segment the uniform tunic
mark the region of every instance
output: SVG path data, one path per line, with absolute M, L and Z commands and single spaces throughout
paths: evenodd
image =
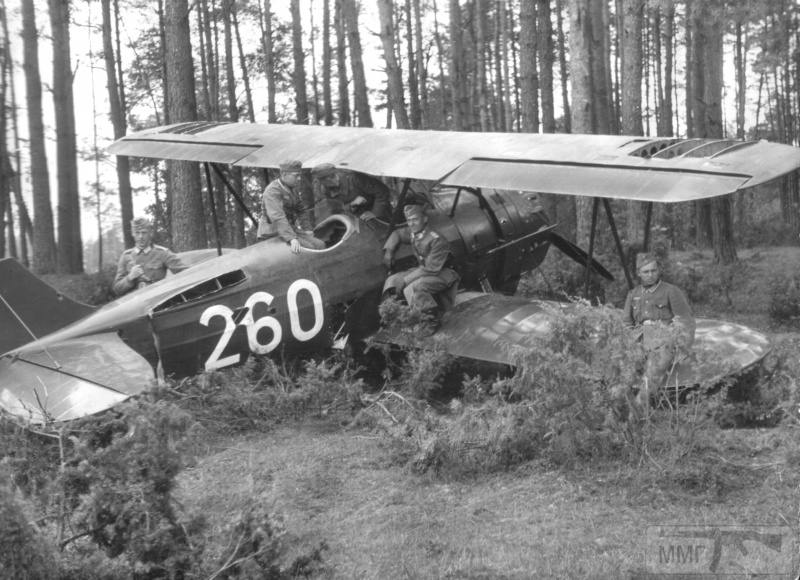
M 362 209 L 371 211 L 374 216 L 385 221 L 389 221 L 391 217 L 390 188 L 379 179 L 362 173 L 349 171 L 341 171 L 337 173 L 339 182 L 338 187 L 330 187 L 320 183 L 320 192 L 317 196 L 317 206 L 319 210 L 318 221 L 331 214 L 350 210 L 350 204 L 359 197 L 365 198 L 366 202 Z
M 325 244 L 310 233 L 312 226 L 310 212 L 306 207 L 298 191 L 285 185 L 279 178 L 271 182 L 265 189 L 262 196 L 262 213 L 260 217 L 257 236 L 261 239 L 278 236 L 287 243 L 296 238 L 305 247 L 315 249 L 325 249 Z
M 639 285 L 628 293 L 623 312 L 625 322 L 628 326 L 641 330 L 641 339 L 648 355 L 645 371 L 645 378 L 649 386 L 660 387 L 668 375 L 677 353 L 687 351 L 694 339 L 695 323 L 689 304 L 684 294 L 678 287 L 663 281 L 659 282 L 649 289 Z M 670 331 L 670 327 L 678 327 L 678 333 Z
M 176 273 L 188 268 L 178 256 L 165 247 L 157 245 L 152 245 L 143 249 L 136 247 L 125 250 L 120 257 L 116 275 L 113 285 L 114 292 L 118 295 L 122 295 L 134 289 L 163 279 L 166 275 L 167 270 Z M 134 265 L 141 265 L 144 274 L 134 282 L 130 282 L 127 277 Z
M 384 245 L 384 250 L 394 251 L 401 242 L 410 243 L 418 263 L 418 267 L 389 276 L 384 286 L 384 291 L 390 288 L 401 289 L 410 306 L 423 311 L 437 309 L 435 295 L 447 289 L 457 282 L 459 277 L 455 271 L 444 266 L 451 251 L 447 240 L 434 231 L 426 227 L 420 232 L 413 235 L 408 227 L 393 231 Z
M 690 344 L 693 339 L 695 326 L 694 319 L 688 302 L 684 294 L 678 287 L 660 280 L 655 286 L 647 289 L 640 285 L 629 292 L 626 301 L 623 312 L 626 324 L 631 327 L 648 326 L 654 323 L 669 324 L 673 322 L 682 325 Z

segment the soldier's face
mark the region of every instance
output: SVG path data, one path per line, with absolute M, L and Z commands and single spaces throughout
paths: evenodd
M 417 233 L 423 230 L 427 222 L 427 217 L 415 214 L 407 218 L 407 224 L 410 229 L 413 233 Z
M 152 240 L 153 234 L 152 230 L 148 228 L 137 228 L 132 231 L 136 247 L 140 249 L 143 249 L 149 246 Z
M 291 171 L 289 172 L 284 172 L 281 174 L 281 178 L 285 184 L 290 187 L 294 187 L 298 182 L 300 178 L 300 172 Z
M 638 271 L 638 274 L 642 283 L 646 288 L 657 283 L 660 277 L 660 270 L 657 264 L 653 263 L 643 265 Z
M 334 174 L 325 177 L 321 179 L 322 184 L 330 191 L 333 193 L 338 194 L 338 190 L 340 185 L 338 175 Z

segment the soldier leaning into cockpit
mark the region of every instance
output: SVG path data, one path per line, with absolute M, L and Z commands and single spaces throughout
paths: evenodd
M 259 240 L 266 239 L 278 236 L 290 245 L 292 253 L 299 253 L 301 247 L 318 250 L 325 249 L 325 243 L 313 235 L 310 213 L 302 199 L 299 189 L 299 182 L 301 178 L 302 161 L 292 160 L 280 164 L 280 176 L 268 184 L 262 195 L 262 212 L 260 217 L 257 235 Z
M 389 223 L 391 217 L 392 209 L 390 201 L 391 189 L 378 178 L 359 172 L 343 169 L 337 169 L 332 163 L 324 163 L 314 167 L 311 172 L 315 183 L 315 200 L 317 211 L 316 217 L 318 222 L 333 213 L 346 212 L 352 213 L 365 220 L 374 217 Z

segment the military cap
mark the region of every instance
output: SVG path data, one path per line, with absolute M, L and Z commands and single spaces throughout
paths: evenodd
M 137 231 L 146 229 L 151 230 L 153 229 L 153 225 L 150 219 L 143 217 L 138 217 L 131 220 L 131 231 Z
M 636 266 L 637 270 L 638 270 L 649 264 L 654 263 L 658 266 L 659 264 L 658 259 L 655 254 L 649 252 L 637 254 L 636 262 Z
M 299 172 L 302 168 L 302 162 L 299 160 L 288 160 L 281 163 L 279 167 L 281 172 Z
M 423 205 L 415 204 L 411 204 L 403 207 L 404 214 L 407 219 L 413 216 L 421 217 L 425 215 L 425 208 Z
M 311 171 L 312 175 L 320 179 L 335 175 L 336 169 L 334 165 L 330 163 L 323 163 L 315 166 Z

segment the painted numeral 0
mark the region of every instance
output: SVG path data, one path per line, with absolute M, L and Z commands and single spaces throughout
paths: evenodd
M 317 335 L 322 328 L 324 320 L 324 313 L 321 293 L 315 282 L 305 279 L 298 279 L 290 285 L 287 291 L 287 303 L 289 314 L 291 332 L 295 339 L 302 342 L 310 340 Z M 244 305 L 248 312 L 239 324 L 245 326 L 247 332 L 248 346 L 252 353 L 266 354 L 277 348 L 283 338 L 283 330 L 278 319 L 268 315 L 255 319 L 253 313 L 255 306 L 260 303 L 270 306 L 275 297 L 264 291 L 258 291 L 251 295 Z M 199 321 L 201 325 L 208 326 L 213 317 L 221 317 L 226 323 L 219 340 L 205 364 L 205 370 L 213 370 L 239 363 L 242 356 L 238 353 L 221 357 L 235 331 L 237 325 L 233 318 L 234 311 L 223 305 L 213 305 L 204 310 Z M 298 296 L 301 291 L 309 292 L 314 310 L 313 325 L 307 331 L 301 327 L 299 313 Z M 271 339 L 266 343 L 261 343 L 257 337 L 262 329 L 271 329 Z

